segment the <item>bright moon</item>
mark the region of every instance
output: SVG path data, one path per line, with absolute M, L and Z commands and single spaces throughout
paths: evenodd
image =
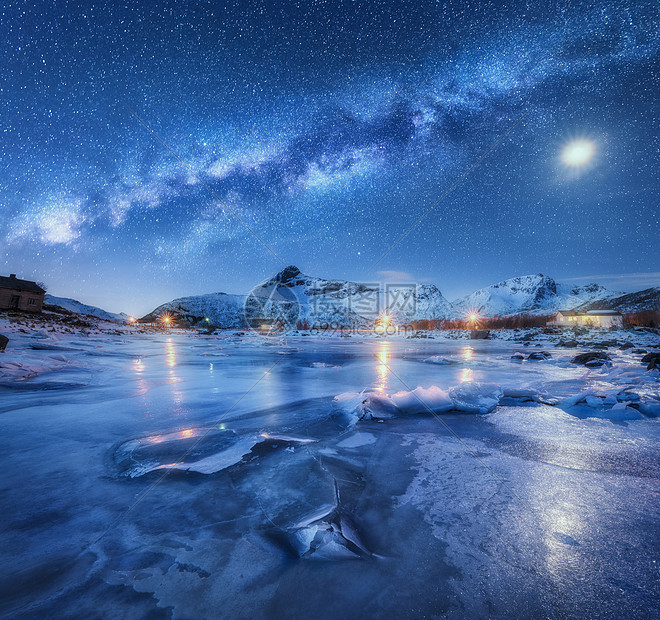
M 564 164 L 568 166 L 577 168 L 586 165 L 592 158 L 595 152 L 595 146 L 593 142 L 587 139 L 577 139 L 568 143 L 564 148 L 561 154 L 561 159 Z

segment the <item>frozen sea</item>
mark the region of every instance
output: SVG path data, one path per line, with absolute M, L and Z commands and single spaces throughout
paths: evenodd
M 569 363 L 578 350 L 501 341 L 361 339 L 299 337 L 274 340 L 226 335 L 206 337 L 174 332 L 170 334 L 51 338 L 46 334 L 21 334 L 0 359 L 0 453 L 2 510 L 0 514 L 0 613 L 6 618 L 513 618 L 657 618 L 660 614 L 660 402 L 660 378 L 656 369 L 648 372 L 633 349 L 610 349 L 611 364 L 594 369 Z M 550 357 L 534 360 L 528 354 L 543 349 Z

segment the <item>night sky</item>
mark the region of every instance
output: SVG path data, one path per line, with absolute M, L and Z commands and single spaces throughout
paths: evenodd
M 659 285 L 660 259 L 660 13 L 657 2 L 432 2 L 428 1 L 174 2 L 3 2 L 0 26 L 0 273 L 44 281 L 52 294 L 73 297 L 111 310 L 142 313 L 177 296 L 219 291 L 242 293 L 290 263 L 315 276 L 372 282 L 385 280 L 435 282 L 449 300 L 508 277 L 539 272 L 580 284 L 595 280 L 621 291 Z M 490 149 L 490 153 L 376 266 L 378 259 Z M 564 150 L 577 142 L 589 152 L 576 158 Z

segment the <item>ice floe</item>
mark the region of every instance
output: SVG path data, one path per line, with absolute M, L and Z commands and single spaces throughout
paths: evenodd
M 156 470 L 168 470 L 173 469 L 208 474 L 216 473 L 237 464 L 260 447 L 275 448 L 313 443 L 314 439 L 277 434 L 261 433 L 249 433 L 240 435 L 231 430 L 185 429 L 187 430 L 161 435 L 153 435 L 131 440 L 121 445 L 115 452 L 115 459 L 121 474 L 133 478 L 142 476 Z
M 412 390 L 388 394 L 375 389 L 366 389 L 359 393 L 343 393 L 336 396 L 334 401 L 341 409 L 355 416 L 358 420 L 391 418 L 400 415 L 422 413 L 442 413 L 453 411 L 475 413 L 487 413 L 496 407 L 503 395 L 500 385 L 465 382 L 446 391 L 436 386 L 425 388 L 419 386 Z

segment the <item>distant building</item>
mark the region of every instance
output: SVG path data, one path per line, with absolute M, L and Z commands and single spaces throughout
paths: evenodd
M 572 310 L 560 310 L 552 320 L 547 323 L 548 326 L 557 327 L 591 326 L 604 328 L 617 327 L 621 327 L 623 323 L 622 318 L 622 314 L 613 310 L 591 310 L 583 312 Z
M 32 312 L 42 312 L 44 301 L 46 291 L 34 282 L 25 280 L 17 279 L 15 274 L 12 274 L 8 277 L 0 276 L 0 309 L 10 309 Z

